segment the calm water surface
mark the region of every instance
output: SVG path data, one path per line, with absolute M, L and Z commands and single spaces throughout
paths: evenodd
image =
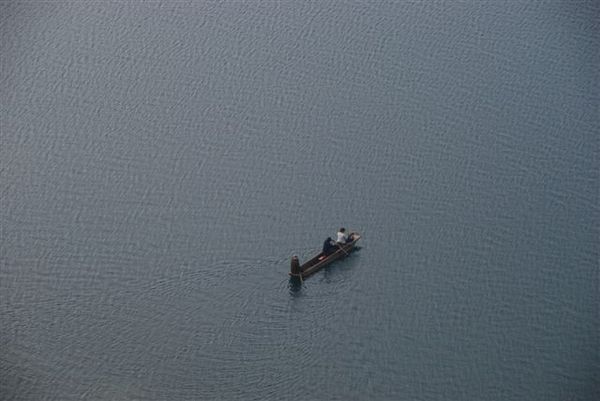
M 600 399 L 599 248 L 599 4 L 593 1 L 498 2 L 185 2 L 168 3 L 92 2 L 0 2 L 0 400 L 591 400 Z M 289 257 L 296 254 L 306 261 L 341 224 L 362 233 L 361 250 L 296 286 L 288 282 Z

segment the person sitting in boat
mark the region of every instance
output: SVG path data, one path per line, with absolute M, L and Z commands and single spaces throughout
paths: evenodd
M 340 248 L 338 248 L 338 247 L 331 237 L 329 237 L 324 241 L 323 245 L 323 249 L 322 251 L 324 255 L 329 255 L 333 253 Z
M 349 235 L 346 234 L 346 230 L 343 226 L 342 228 L 340 228 L 337 234 L 337 243 L 341 244 L 345 244 L 353 241 L 353 232 Z

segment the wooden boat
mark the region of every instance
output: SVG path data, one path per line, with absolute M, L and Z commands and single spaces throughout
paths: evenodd
M 345 244 L 338 244 L 338 249 L 333 253 L 326 255 L 322 252 L 301 265 L 300 264 L 297 256 L 292 257 L 291 264 L 291 270 L 289 274 L 292 278 L 302 279 L 311 275 L 334 261 L 345 257 L 355 250 L 355 243 L 362 237 L 357 233 L 352 233 L 352 241 Z

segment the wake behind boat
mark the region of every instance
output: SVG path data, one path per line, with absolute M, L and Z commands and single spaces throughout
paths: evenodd
M 355 243 L 362 237 L 357 233 L 353 233 L 351 241 L 344 244 L 336 244 L 338 248 L 335 252 L 328 254 L 322 252 L 301 265 L 297 256 L 292 257 L 291 264 L 291 268 L 289 275 L 293 278 L 303 279 L 311 275 L 334 261 L 345 257 L 355 250 Z

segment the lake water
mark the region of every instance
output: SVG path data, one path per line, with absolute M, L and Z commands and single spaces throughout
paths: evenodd
M 490 2 L 103 2 L 4 2 L 0 4 L 0 237 L 0 400 L 595 400 L 600 398 L 600 217 L 599 194 L 600 2 L 551 0 Z M 341 225 L 362 233 L 361 249 L 296 286 L 288 282 L 289 257 L 310 258 Z

